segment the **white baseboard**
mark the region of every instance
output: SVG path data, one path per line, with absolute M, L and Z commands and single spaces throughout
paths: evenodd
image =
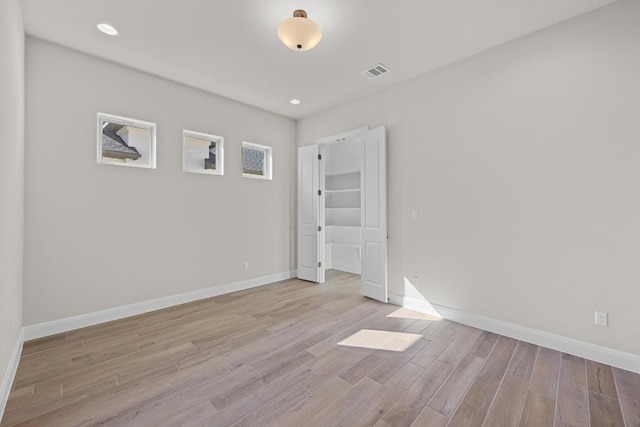
M 21 330 L 17 338 L 8 366 L 0 384 L 0 421 L 1 421 L 17 370 L 24 341 L 23 330 Z
M 470 313 L 464 311 L 394 294 L 389 294 L 389 301 L 394 304 L 418 311 L 437 316 L 463 324 L 509 337 L 595 361 L 630 371 L 640 373 L 640 355 L 633 354 L 543 331 Z
M 23 328 L 25 341 L 44 337 L 102 323 L 120 319 L 190 302 L 252 288 L 279 281 L 289 279 L 297 275 L 297 271 L 288 271 L 280 273 L 222 285 L 170 296 L 103 310 L 62 319 L 27 326 Z

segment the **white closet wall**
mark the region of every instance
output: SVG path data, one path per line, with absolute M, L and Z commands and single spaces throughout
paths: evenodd
M 327 144 L 323 146 L 324 176 L 325 254 L 324 252 L 325 268 L 332 268 L 356 274 L 361 274 L 361 222 L 362 214 L 361 210 L 362 202 L 362 147 L 361 138 L 357 137 L 339 143 Z

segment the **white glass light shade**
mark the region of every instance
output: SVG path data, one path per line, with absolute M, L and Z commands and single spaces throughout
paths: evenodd
M 118 30 L 111 25 L 107 23 L 101 23 L 97 25 L 98 29 L 105 34 L 112 36 L 114 36 L 118 34 Z
M 279 38 L 283 44 L 293 50 L 300 51 L 306 51 L 311 49 L 318 45 L 322 38 L 322 32 L 318 24 L 306 17 L 306 12 L 303 16 L 295 16 L 295 12 L 293 17 L 285 20 L 278 26 L 277 33 Z

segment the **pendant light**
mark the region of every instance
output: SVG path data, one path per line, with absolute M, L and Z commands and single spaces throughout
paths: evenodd
M 294 11 L 293 17 L 285 20 L 278 26 L 277 33 L 279 38 L 284 45 L 293 50 L 300 51 L 306 51 L 315 47 L 320 41 L 322 37 L 322 32 L 318 24 L 307 18 L 307 13 L 303 10 L 299 9 Z

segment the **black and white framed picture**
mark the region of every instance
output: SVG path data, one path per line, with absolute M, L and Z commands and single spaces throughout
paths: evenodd
M 183 130 L 183 172 L 219 175 L 224 175 L 224 137 L 187 130 Z
M 97 163 L 156 169 L 156 124 L 144 121 L 102 113 L 98 113 Z

